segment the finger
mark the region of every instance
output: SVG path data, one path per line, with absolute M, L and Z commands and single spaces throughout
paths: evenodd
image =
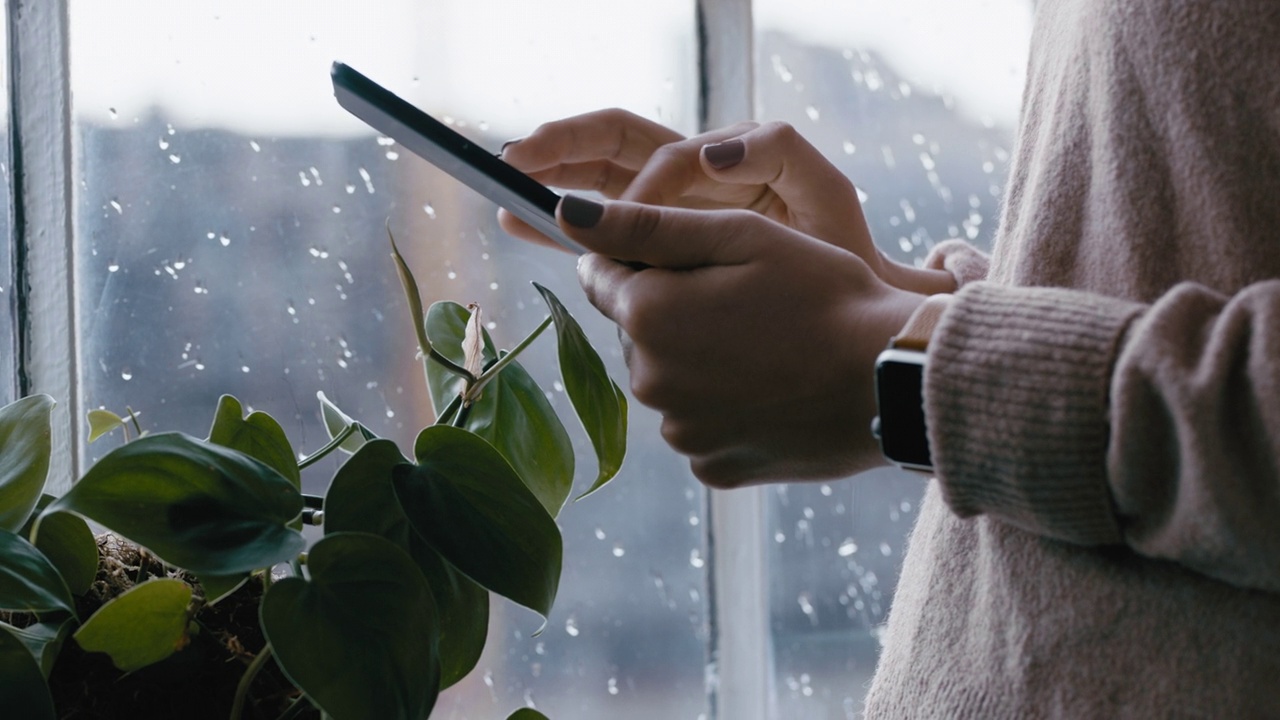
M 548 169 L 531 173 L 531 177 L 545 185 L 566 189 L 595 191 L 611 198 L 617 198 L 623 193 L 636 176 L 636 172 L 607 160 L 597 160 L 588 162 L 558 165 Z
M 589 301 L 606 317 L 618 324 L 620 338 L 625 335 L 626 322 L 629 318 L 628 305 L 628 296 L 623 291 L 637 271 L 624 264 L 602 255 L 592 253 L 580 257 L 577 268 L 579 281 Z M 628 356 L 628 364 L 632 360 Z
M 503 231 L 514 237 L 540 245 L 568 252 L 570 251 L 559 243 L 551 239 L 505 209 L 498 209 L 498 222 Z
M 768 185 L 794 212 L 814 208 L 831 196 L 832 188 L 845 186 L 852 189 L 850 180 L 789 124 L 774 122 L 759 126 L 733 138 L 703 146 L 700 155 L 700 169 L 709 177 L 725 183 Z
M 600 203 L 571 194 L 564 197 L 557 208 L 557 219 L 568 236 L 578 241 L 590 251 L 621 261 L 668 269 L 685 269 L 714 265 L 731 265 L 745 263 L 753 257 L 764 224 L 771 224 L 770 232 L 791 232 L 754 213 L 734 210 L 690 210 L 619 201 Z
M 700 155 L 704 146 L 728 140 L 758 127 L 758 123 L 746 122 L 665 145 L 655 150 L 627 189 L 619 198 L 628 201 L 660 205 L 679 205 L 682 196 L 701 193 L 711 183 L 701 164 Z
M 632 170 L 639 170 L 658 147 L 684 139 L 682 135 L 657 123 L 623 110 L 611 109 L 589 113 L 542 125 L 526 138 L 505 146 L 501 159 L 526 172 L 536 172 L 560 165 L 605 160 Z

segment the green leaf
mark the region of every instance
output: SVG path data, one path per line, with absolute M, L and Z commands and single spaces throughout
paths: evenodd
M 74 512 L 102 524 L 151 551 L 168 563 L 198 574 L 229 575 L 267 567 L 296 556 L 306 545 L 300 533 L 287 526 L 300 514 L 304 502 L 296 487 L 272 468 L 241 453 L 178 433 L 147 436 L 122 446 L 102 458 L 69 492 L 45 510 Z
M 214 575 L 208 574 L 198 577 L 199 581 L 204 590 L 206 603 L 210 605 L 216 604 L 239 589 L 249 579 L 250 575 L 246 573 L 240 573 L 231 575 Z
M 48 678 L 64 643 L 77 621 L 70 617 L 64 617 L 60 620 L 37 623 L 21 629 L 1 622 L 0 626 L 21 640 L 36 661 L 43 676 Z
M 626 453 L 627 439 L 627 401 L 622 391 L 611 379 L 601 359 L 588 340 L 579 325 L 550 290 L 534 282 L 549 308 L 556 325 L 560 365 L 566 391 L 595 450 L 598 460 L 598 475 L 590 488 L 579 499 L 597 490 L 615 476 L 620 469 Z
M 239 451 L 270 466 L 287 479 L 296 487 L 300 487 L 300 474 L 297 457 L 281 426 L 274 418 L 264 412 L 254 412 L 245 417 L 241 403 L 232 395 L 224 395 L 220 398 L 209 437 L 209 442 Z
M 518 709 L 509 716 L 507 720 L 548 720 L 546 716 L 536 710 L 527 707 Z
M 414 446 L 418 464 L 396 466 L 393 482 L 397 496 L 416 532 L 454 566 L 486 588 L 547 616 L 556 596 L 562 564 L 562 538 L 553 519 L 498 452 L 482 438 L 456 427 L 437 425 L 422 430 Z
M 320 708 L 335 720 L 423 720 L 435 704 L 439 686 L 440 668 L 437 653 L 434 610 L 426 581 L 405 552 L 384 538 L 361 533 L 340 533 L 326 536 L 312 547 L 308 561 L 310 581 L 291 577 L 274 583 L 263 600 L 260 621 L 282 670 Z
M 0 529 L 16 531 L 23 525 L 34 508 L 43 490 L 48 474 L 51 449 L 51 415 L 55 402 L 47 395 L 32 395 L 0 408 Z
M 392 482 L 394 468 L 408 463 L 393 443 L 387 440 L 374 440 L 365 445 L 352 456 L 337 473 L 326 495 L 324 525 L 326 534 L 351 531 L 375 534 L 393 542 L 409 554 L 425 578 L 433 596 L 439 620 L 439 650 L 442 669 L 441 689 L 449 687 L 468 674 L 478 662 L 486 641 L 489 616 L 489 593 L 449 564 L 414 531 L 395 494 Z
M 113 412 L 103 409 L 94 409 L 87 412 L 87 419 L 90 429 L 88 440 L 91 443 L 117 428 L 125 426 L 125 420 Z
M 348 426 L 356 425 L 357 431 L 348 436 L 338 448 L 352 454 L 367 441 L 375 439 L 376 435 L 342 411 L 326 397 L 323 391 L 318 391 L 317 396 L 321 406 L 321 412 L 330 440 L 340 435 Z
M 57 569 L 72 594 L 81 595 L 87 591 L 96 577 L 99 563 L 99 553 L 97 543 L 87 523 L 79 516 L 63 512 L 55 512 L 42 516 L 38 534 L 35 539 L 35 546 Z
M 20 638 L 5 630 L 0 632 L 0 707 L 4 708 L 5 716 L 26 720 L 56 720 L 56 714 L 50 693 L 39 666 Z
M 162 578 L 143 582 L 105 604 L 85 622 L 73 637 L 85 651 L 106 653 L 119 670 L 130 672 L 163 660 L 185 647 L 189 640 L 191 587 L 181 580 Z
M 502 454 L 552 517 L 556 516 L 570 493 L 574 474 L 574 455 L 570 438 L 543 391 L 518 362 L 513 362 L 486 386 L 479 400 L 472 405 L 465 425 L 466 429 L 485 439 Z M 433 304 L 428 313 L 427 330 L 437 351 L 459 362 L 464 358 L 461 347 L 470 313 L 457 303 L 442 302 Z M 462 379 L 433 363 L 427 363 L 427 377 L 437 415 L 462 390 Z M 484 358 L 486 365 L 498 357 L 490 337 L 486 332 Z
M 38 549 L 21 537 L 11 532 L 0 530 L 0 609 L 25 612 L 38 612 L 62 610 L 75 614 L 75 607 L 66 584 L 56 568 Z

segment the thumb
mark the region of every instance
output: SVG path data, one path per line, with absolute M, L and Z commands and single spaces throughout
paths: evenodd
M 681 269 L 713 265 L 736 265 L 750 260 L 759 244 L 760 228 L 751 227 L 761 222 L 772 223 L 756 213 L 737 210 L 693 210 L 620 201 L 598 202 L 568 193 L 559 204 L 556 217 L 565 233 L 591 251 L 624 262 L 671 269 Z

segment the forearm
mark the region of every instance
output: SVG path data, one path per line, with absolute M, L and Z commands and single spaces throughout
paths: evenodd
M 978 284 L 960 291 L 931 342 L 925 394 L 934 463 L 947 500 L 959 515 L 987 514 L 1041 535 L 1083 545 L 1125 543 L 1142 555 L 1168 560 L 1243 587 L 1280 591 L 1280 528 L 1272 521 L 1280 512 L 1280 370 L 1274 361 L 1280 338 L 1280 281 L 1255 284 L 1229 298 L 1193 284 L 1179 285 L 1150 307 L 1078 291 Z

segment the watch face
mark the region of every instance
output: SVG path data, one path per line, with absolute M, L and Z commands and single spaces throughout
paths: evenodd
M 931 467 L 931 456 L 927 438 L 922 388 L 923 380 L 924 354 L 912 351 L 891 350 L 881 354 L 876 367 L 876 384 L 879 413 L 878 422 L 879 437 L 884 455 L 896 463 L 909 467 L 926 469 Z

